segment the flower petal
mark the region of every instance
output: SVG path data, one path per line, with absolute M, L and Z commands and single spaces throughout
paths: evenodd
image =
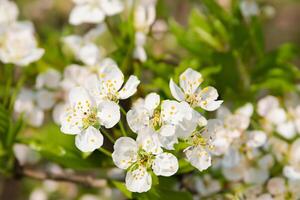
M 133 95 L 137 90 L 137 86 L 138 86 L 140 82 L 136 76 L 131 75 L 126 83 L 123 87 L 119 92 L 119 98 L 122 99 L 126 99 Z
M 152 114 L 155 109 L 156 109 L 160 102 L 160 96 L 156 93 L 152 93 L 148 94 L 145 98 L 145 100 L 144 107 Z
M 143 167 L 139 167 L 139 168 L 132 171 L 128 171 L 126 175 L 125 181 L 127 189 L 132 192 L 136 192 L 141 193 L 150 190 L 152 184 L 152 180 L 151 176 L 147 171 L 147 169 Z
M 173 154 L 169 153 L 162 153 L 158 155 L 157 155 L 154 160 L 152 166 L 153 171 L 156 175 L 167 176 L 171 176 L 177 172 L 178 168 L 178 161 L 176 157 Z
M 101 147 L 103 144 L 103 136 L 100 131 L 95 128 L 91 126 L 81 133 L 77 135 L 76 134 L 75 143 L 76 147 L 83 152 L 92 152 L 97 149 Z
M 122 169 L 126 169 L 134 163 L 137 159 L 138 146 L 136 142 L 136 141 L 131 138 L 127 137 L 121 137 L 115 142 L 114 147 L 114 151 L 112 154 L 112 159 L 116 166 Z
M 82 5 L 78 5 L 74 7 L 70 14 L 69 22 L 73 25 L 78 25 L 84 23 L 99 23 L 103 21 L 105 16 L 105 15 L 102 10 L 98 7 L 93 6 L 88 4 L 84 4 Z
M 209 152 L 200 146 L 196 146 L 198 147 L 188 147 L 188 148 L 184 150 L 186 156 L 189 162 L 200 171 L 206 170 L 207 168 L 211 166 L 211 155 L 208 153 Z
M 183 90 L 185 94 L 194 94 L 202 82 L 203 80 L 202 75 L 198 72 L 190 68 L 189 68 L 183 72 L 180 76 L 180 83 L 179 81 L 180 86 Z
M 100 120 L 101 125 L 105 126 L 105 128 L 111 128 L 120 121 L 120 109 L 119 105 L 114 102 L 110 101 L 104 101 L 98 104 L 98 111 L 97 116 Z
M 174 98 L 179 101 L 183 101 L 185 98 L 185 96 L 181 89 L 181 88 L 178 87 L 177 84 L 176 85 L 172 79 L 170 79 L 169 86 L 171 93 Z

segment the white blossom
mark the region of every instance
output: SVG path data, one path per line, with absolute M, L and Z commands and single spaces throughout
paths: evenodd
M 185 101 L 191 105 L 191 107 L 200 107 L 205 110 L 210 111 L 217 110 L 215 109 L 219 108 L 223 101 L 219 100 L 217 100 L 218 98 L 218 93 L 216 89 L 210 86 L 209 86 L 202 89 L 199 87 L 203 80 L 202 75 L 198 72 L 190 68 L 189 68 L 183 72 L 180 76 L 179 79 L 180 79 L 179 83 L 180 87 L 176 85 L 172 79 L 170 80 L 170 84 L 169 84 L 172 95 L 176 100 L 181 101 Z
M 33 25 L 29 22 L 19 22 L 9 25 L 11 26 L 6 27 L 4 31 L 0 33 L 0 60 L 4 63 L 10 63 L 15 64 L 19 66 L 26 66 L 33 62 L 34 62 L 40 59 L 44 53 L 43 49 L 37 47 L 37 43 L 34 36 L 34 32 Z
M 93 23 L 95 24 L 103 22 L 106 16 L 111 16 L 119 13 L 123 11 L 124 7 L 122 1 L 118 0 L 73 0 L 74 4 L 75 2 L 75 6 L 73 9 L 70 14 L 69 22 L 73 25 L 79 25 L 83 23 Z
M 82 87 L 76 87 L 71 90 L 69 97 L 69 105 L 65 111 L 61 116 L 61 131 L 67 134 L 72 134 L 76 135 L 76 146 L 82 151 L 92 151 L 102 146 L 103 142 L 103 137 L 99 130 L 95 129 L 94 126 L 102 125 L 106 128 L 110 128 L 114 126 L 120 119 L 120 113 L 118 105 L 113 102 L 109 101 L 104 101 L 98 104 L 96 102 L 93 96 L 90 95 L 87 90 Z
M 6 26 L 10 24 L 15 22 L 17 19 L 19 12 L 17 5 L 12 1 L 5 0 L 1 0 L 0 3 L 0 27 L 2 26 Z
M 178 169 L 178 163 L 177 158 L 173 155 L 169 153 L 164 153 L 157 143 L 158 142 L 155 138 L 153 132 L 149 129 L 145 129 L 145 133 L 140 133 L 136 141 L 131 138 L 127 137 L 122 137 L 118 139 L 114 145 L 114 151 L 112 155 L 113 160 L 117 167 L 123 169 L 127 169 L 127 172 L 125 180 L 127 189 L 132 192 L 137 192 L 141 193 L 150 190 L 152 183 L 152 179 L 150 174 L 147 170 L 153 170 L 154 174 L 158 176 L 170 176 L 176 173 Z

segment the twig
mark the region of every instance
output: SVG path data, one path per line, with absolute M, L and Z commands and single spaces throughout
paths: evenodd
M 70 174 L 68 173 L 62 174 L 58 174 L 52 173 L 48 171 L 35 170 L 27 168 L 21 168 L 19 171 L 20 175 L 23 176 L 39 180 L 52 180 L 56 181 L 69 182 L 77 184 L 86 185 L 84 186 L 99 188 L 107 186 L 107 181 L 104 179 L 97 179 L 91 176 L 87 175 Z

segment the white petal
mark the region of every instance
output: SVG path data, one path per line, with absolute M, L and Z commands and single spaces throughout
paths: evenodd
M 160 128 L 159 132 L 161 135 L 167 137 L 165 136 L 170 136 L 174 135 L 176 131 L 176 127 L 173 125 L 164 125 Z
M 267 96 L 259 100 L 257 106 L 258 106 L 257 109 L 258 114 L 262 116 L 265 116 L 272 110 L 279 107 L 279 102 L 277 98 L 273 96 Z
M 188 147 L 188 148 L 184 150 L 186 156 L 189 162 L 200 171 L 206 170 L 207 168 L 211 166 L 211 156 L 208 151 L 203 148 L 200 146 L 196 147 Z
M 98 104 L 98 111 L 97 115 L 100 120 L 101 125 L 105 126 L 105 128 L 111 128 L 120 121 L 120 109 L 119 105 L 114 102 L 110 101 L 104 101 Z
M 208 111 L 213 111 L 219 108 L 223 101 L 219 100 L 217 102 L 218 94 L 218 93 L 216 89 L 212 87 L 209 86 L 200 91 L 199 96 L 200 97 L 199 106 L 204 109 Z
M 133 95 L 137 90 L 137 86 L 138 86 L 140 82 L 136 76 L 131 75 L 126 83 L 123 87 L 119 92 L 119 98 L 122 99 L 126 99 Z
M 160 102 L 160 96 L 156 93 L 152 93 L 148 94 L 145 98 L 145 105 L 144 105 L 147 110 L 151 113 L 154 113 L 152 112 L 156 109 Z
M 74 25 L 78 25 L 84 23 L 99 23 L 103 21 L 105 16 L 102 10 L 98 7 L 93 6 L 91 5 L 85 4 L 83 5 L 79 5 L 73 8 L 73 9 L 70 14 L 70 17 L 69 22 Z
M 170 79 L 169 86 L 171 93 L 174 98 L 179 101 L 183 101 L 185 98 L 185 96 L 181 89 L 181 88 L 178 87 L 177 84 L 176 85 L 172 79 Z
M 141 193 L 150 190 L 152 184 L 152 180 L 151 175 L 147 172 L 146 168 L 140 167 L 137 169 L 132 171 L 128 171 L 126 175 L 125 181 L 127 189 L 132 192 L 136 192 Z
M 265 144 L 267 140 L 267 134 L 262 131 L 248 131 L 247 133 L 249 136 L 249 138 L 247 142 L 247 146 L 249 147 L 256 148 L 261 146 Z
M 158 134 L 159 141 L 162 147 L 168 150 L 174 150 L 174 144 L 178 143 L 178 139 L 176 135 L 169 136 L 165 137 L 167 136 L 163 136 L 160 134 Z
M 100 50 L 96 45 L 92 43 L 89 43 L 80 48 L 79 55 L 78 55 L 80 60 L 85 64 L 88 65 L 94 65 L 100 60 L 101 54 Z
M 123 1 L 117 0 L 102 0 L 101 3 L 101 7 L 105 13 L 106 15 L 111 16 L 119 13 L 123 11 L 124 7 L 123 3 L 121 2 Z
M 237 114 L 239 114 L 249 117 L 251 117 L 253 113 L 254 108 L 253 110 L 253 105 L 250 103 L 248 103 L 238 109 L 236 111 Z
M 171 176 L 177 172 L 178 168 L 178 161 L 176 157 L 173 154 L 169 153 L 163 153 L 156 156 L 153 162 L 152 167 L 154 173 L 159 176 Z
M 244 181 L 249 184 L 263 184 L 267 179 L 268 181 L 269 175 L 269 171 L 264 169 L 254 168 L 252 167 L 244 171 Z
M 203 80 L 202 75 L 198 72 L 190 68 L 189 68 L 183 72 L 180 76 L 180 86 L 183 90 L 185 94 L 194 94 L 202 82 Z
M 112 159 L 116 166 L 122 169 L 126 169 L 132 165 L 137 159 L 138 146 L 136 142 L 136 141 L 131 138 L 127 137 L 121 137 L 115 142 L 114 147 L 114 151 L 112 154 Z
M 44 114 L 43 110 L 40 109 L 36 107 L 30 112 L 29 113 L 25 113 L 25 121 L 26 119 L 28 123 L 32 126 L 36 127 L 40 127 L 42 124 L 44 120 Z
M 158 134 L 153 131 L 153 130 L 149 128 L 144 128 L 146 129 L 141 130 L 138 135 L 136 140 L 139 146 L 145 150 L 146 152 L 154 154 L 158 154 L 162 152 L 161 145 L 158 136 Z
M 134 58 L 140 60 L 138 61 L 145 62 L 147 59 L 147 54 L 143 46 L 136 46 L 134 50 L 133 55 Z
M 36 81 L 36 88 L 39 89 L 43 88 L 44 87 L 52 89 L 55 89 L 59 87 L 60 82 L 61 78 L 61 74 L 56 70 L 52 69 L 48 69 L 47 71 L 38 75 Z
M 270 110 L 265 117 L 266 119 L 274 124 L 279 124 L 283 123 L 286 119 L 286 114 L 284 109 L 280 108 L 275 108 L 271 110 Z
M 191 119 L 193 112 L 192 114 L 192 110 L 189 105 L 185 102 L 179 102 L 171 100 L 164 100 L 162 103 L 161 107 L 161 111 L 162 121 L 165 123 L 176 125 L 177 124 L 184 119 L 184 118 L 188 120 Z
M 60 125 L 61 123 L 61 116 L 65 110 L 66 110 L 67 106 L 65 103 L 60 103 L 55 105 L 52 113 L 52 117 L 54 121 L 57 125 Z
M 69 101 L 71 106 L 75 106 L 79 103 L 84 105 L 85 107 L 87 101 L 91 106 L 94 105 L 95 102 L 93 101 L 87 91 L 87 90 L 82 87 L 76 87 L 72 89 L 69 94 Z
M 124 76 L 122 72 L 119 68 L 116 63 L 111 60 L 107 61 L 106 61 L 105 65 L 99 69 L 98 73 L 100 82 L 101 82 L 102 86 L 101 90 L 106 90 L 101 92 L 107 92 L 105 93 L 112 92 L 117 92 L 121 87 L 124 81 Z
M 146 109 L 144 108 L 133 108 L 133 109 L 128 111 L 126 115 L 127 122 L 130 128 L 133 132 L 137 133 L 148 126 L 149 126 L 150 120 L 150 115 Z
M 101 147 L 103 144 L 103 136 L 100 132 L 100 131 L 95 128 L 91 126 L 81 133 L 77 135 L 76 134 L 75 143 L 76 147 L 83 152 L 92 152 L 97 149 Z
M 295 180 L 300 180 L 300 172 L 299 168 L 298 170 L 292 166 L 284 166 L 283 171 L 284 176 L 288 178 L 288 179 Z
M 282 123 L 278 125 L 276 130 L 277 130 L 278 133 L 282 136 L 287 139 L 292 139 L 296 134 L 296 129 L 292 121 L 289 121 Z
M 52 92 L 45 90 L 39 90 L 36 95 L 37 95 L 36 97 L 37 103 L 40 108 L 44 110 L 47 110 L 53 107 L 56 101 L 56 96 L 55 98 L 56 94 L 53 92 Z

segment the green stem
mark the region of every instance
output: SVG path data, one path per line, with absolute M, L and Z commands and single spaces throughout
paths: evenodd
M 122 121 L 120 119 L 119 124 L 119 126 L 124 137 L 127 137 L 127 135 Z
M 8 105 L 10 96 L 10 91 L 13 80 L 13 66 L 11 65 L 5 65 L 5 70 L 4 68 L 5 74 L 5 75 L 7 78 L 5 90 L 4 94 L 4 98 L 3 105 L 6 106 Z
M 242 82 L 243 85 L 245 90 L 248 91 L 250 86 L 251 80 L 250 82 L 250 77 L 246 68 L 246 67 L 242 61 L 241 57 L 238 51 L 234 51 L 233 54 L 236 60 L 237 64 L 237 69 L 240 75 Z
M 98 150 L 100 151 L 109 157 L 112 157 L 112 153 L 111 152 L 107 150 L 102 147 L 101 146 Z
M 120 106 L 120 111 L 121 109 L 122 115 L 123 113 L 125 117 L 127 113 L 126 112 L 124 108 Z
M 11 97 L 10 103 L 9 106 L 9 111 L 13 111 L 12 110 L 14 106 L 15 100 L 18 94 L 26 79 L 26 76 L 24 72 L 22 72 L 22 74 L 17 83 L 16 88 L 15 88 Z
M 117 39 L 116 40 L 117 36 L 117 35 L 108 19 L 109 18 L 105 18 L 104 22 L 105 22 L 107 28 L 111 35 L 113 40 L 116 45 L 116 46 L 120 47 L 120 45 Z
M 111 134 L 106 131 L 107 130 L 101 129 L 101 131 L 110 141 L 110 142 L 114 144 L 115 142 L 114 138 L 111 136 Z

